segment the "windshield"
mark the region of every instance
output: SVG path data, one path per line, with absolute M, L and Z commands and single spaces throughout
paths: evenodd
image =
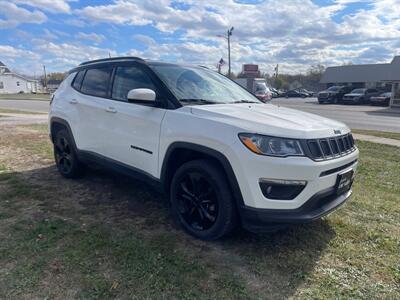
M 236 103 L 247 102 L 261 103 L 258 99 L 246 90 L 234 82 L 219 73 L 200 67 L 190 67 L 184 66 L 155 64 L 150 66 L 159 77 L 167 86 L 179 101 L 184 105 Z
M 337 86 L 333 86 L 329 88 L 328 87 L 328 91 L 337 91 L 341 89 L 343 87 Z
M 365 90 L 366 89 L 353 89 L 355 90 L 351 91 L 351 93 L 358 94 L 364 94 Z
M 258 93 L 264 93 L 268 92 L 268 89 L 265 83 L 256 83 L 256 85 L 255 92 Z

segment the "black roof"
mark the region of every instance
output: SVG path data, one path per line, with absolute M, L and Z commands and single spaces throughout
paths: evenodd
M 78 66 L 82 66 L 94 63 L 110 62 L 117 61 L 122 61 L 131 60 L 144 62 L 143 58 L 135 57 L 125 56 L 127 57 L 116 57 L 99 59 L 88 61 L 82 63 Z

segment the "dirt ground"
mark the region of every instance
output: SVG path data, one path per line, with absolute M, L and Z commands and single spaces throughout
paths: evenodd
M 44 125 L 21 126 L 5 125 L 0 128 L 0 237 L 3 242 L 0 248 L 0 298 L 46 298 L 50 299 L 91 298 L 124 298 L 253 299 L 322 298 L 374 298 L 380 296 L 389 299 L 400 298 L 400 264 L 392 266 L 399 249 L 399 207 L 395 208 L 386 227 L 377 229 L 384 237 L 389 249 L 382 249 L 370 237 L 362 235 L 365 220 L 370 216 L 363 212 L 354 221 L 350 219 L 361 205 L 354 203 L 326 219 L 273 234 L 251 234 L 240 230 L 230 237 L 218 242 L 203 242 L 186 235 L 171 221 L 166 197 L 143 183 L 102 170 L 90 169 L 81 180 L 66 180 L 56 172 L 47 131 Z M 375 257 L 370 263 L 378 266 L 377 271 L 371 266 L 363 266 L 365 257 L 359 257 L 360 253 L 387 255 L 387 264 Z M 366 251 L 357 249 L 358 244 L 369 247 Z

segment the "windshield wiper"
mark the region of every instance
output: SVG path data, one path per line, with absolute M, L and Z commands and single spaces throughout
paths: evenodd
M 260 103 L 255 101 L 250 100 L 238 100 L 231 103 Z
M 186 98 L 178 100 L 181 102 L 192 103 L 209 104 L 217 104 L 217 102 L 209 100 L 197 98 Z

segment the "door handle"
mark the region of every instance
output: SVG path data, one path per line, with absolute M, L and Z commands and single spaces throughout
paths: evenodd
M 108 112 L 111 113 L 115 113 L 118 111 L 113 107 L 109 107 L 105 109 L 107 113 Z
M 78 101 L 75 99 L 73 99 L 68 102 L 71 104 L 78 104 Z

